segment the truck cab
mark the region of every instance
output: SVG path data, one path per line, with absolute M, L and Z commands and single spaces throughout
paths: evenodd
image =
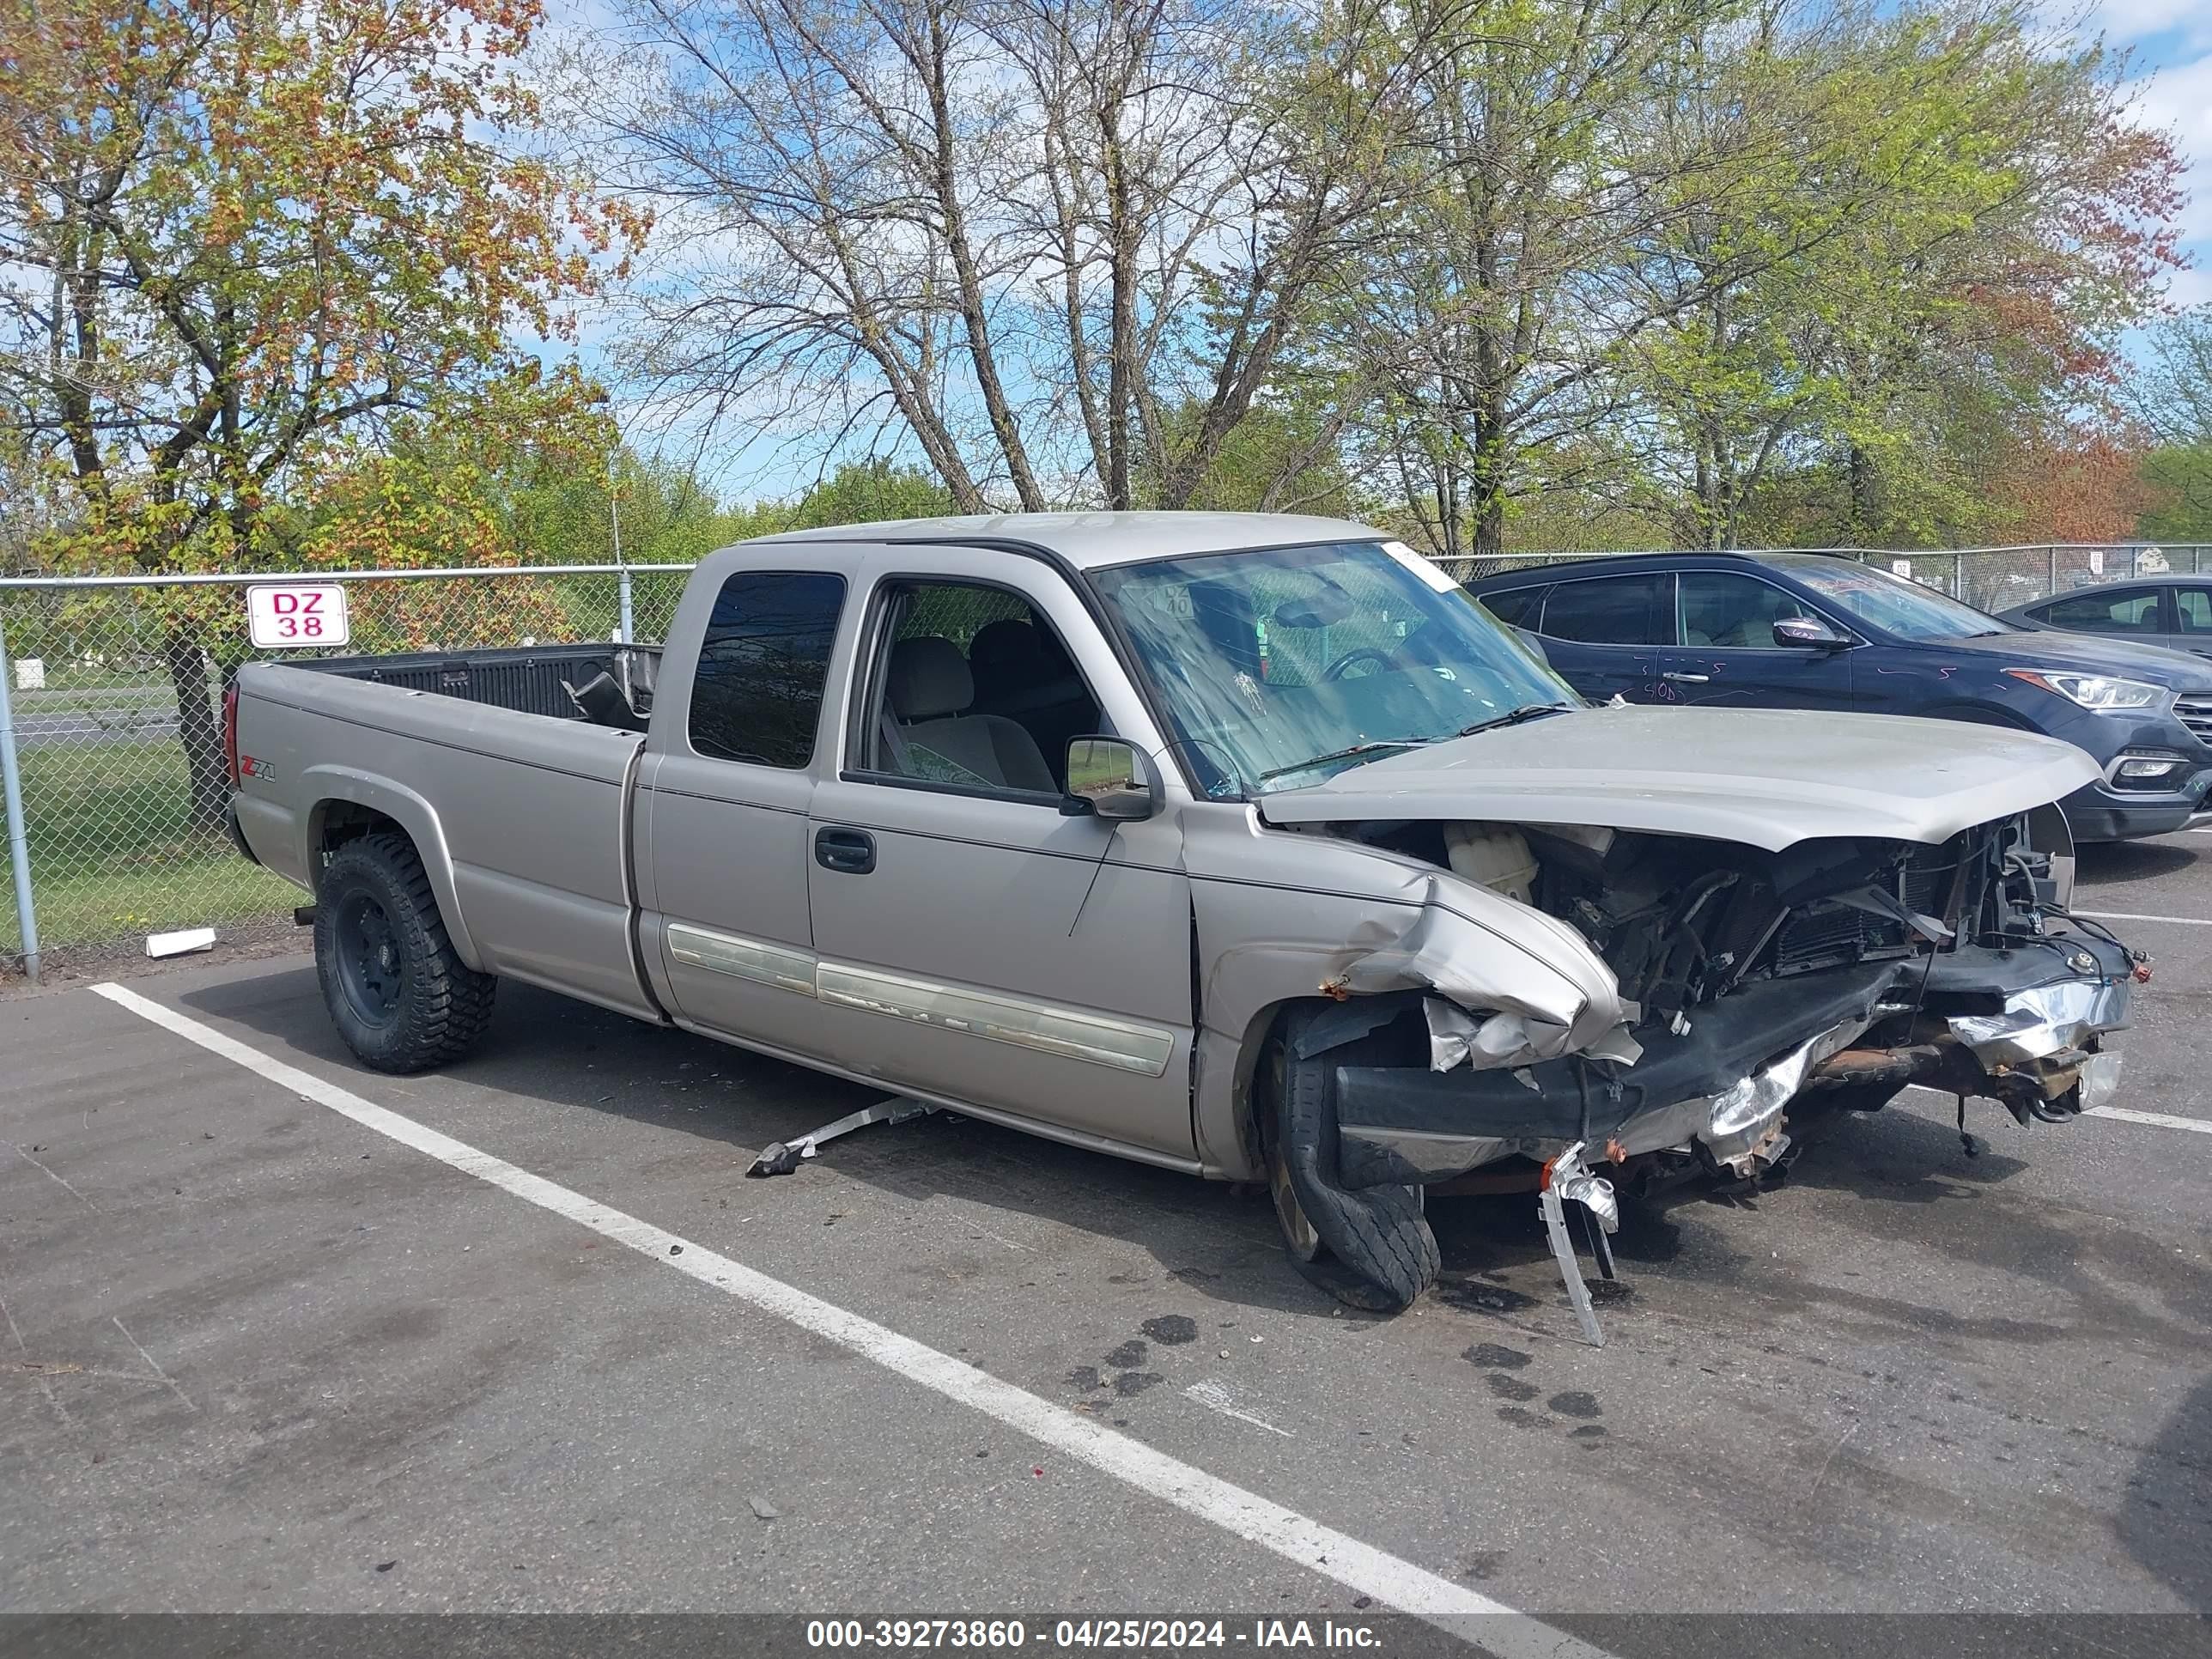
M 1360 1306 L 1407 1306 L 1437 1270 L 1422 1194 L 1479 1170 L 1549 1185 L 1584 1151 L 1620 1180 L 1756 1179 L 1790 1155 L 1784 1109 L 1873 1109 L 1916 1080 L 1996 1097 L 2021 1121 L 2067 1120 L 2112 1088 L 2136 956 L 2100 929 L 2063 930 L 2072 848 L 2052 804 L 2096 775 L 2078 749 L 2024 732 L 1755 710 L 1592 707 L 1425 559 L 1364 526 L 1285 516 L 1129 514 L 934 520 L 810 532 L 723 549 L 694 571 L 643 698 L 626 665 L 574 662 L 565 720 L 501 694 L 492 672 L 249 665 L 231 713 L 238 823 L 251 854 L 311 891 L 322 990 L 341 1035 L 369 1065 L 401 1072 L 459 1059 L 489 1019 L 495 980 L 510 976 L 1030 1133 L 1213 1179 L 1267 1182 L 1293 1257 Z

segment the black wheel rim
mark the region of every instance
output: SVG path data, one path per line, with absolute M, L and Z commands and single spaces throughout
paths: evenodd
M 339 977 L 349 1004 L 358 1018 L 373 1025 L 388 1025 L 397 1018 L 404 990 L 404 964 L 396 931 L 382 905 L 367 893 L 355 893 L 342 900 L 337 921 L 336 939 Z

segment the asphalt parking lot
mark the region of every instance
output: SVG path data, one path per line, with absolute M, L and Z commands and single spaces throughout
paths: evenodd
M 82 987 L 0 1001 L 0 1610 L 52 1611 L 773 1611 L 788 1613 L 1332 1613 L 1413 1604 L 1534 1614 L 1491 1644 L 1534 1654 L 1561 1631 L 1621 1656 L 1682 1650 L 1668 1613 L 2067 1614 L 2084 1650 L 2147 1651 L 2140 1614 L 2212 1614 L 2212 833 L 2087 853 L 2077 903 L 2158 957 L 2130 1033 L 2118 1115 L 2026 1130 L 1979 1103 L 1968 1158 L 1943 1099 L 1917 1094 L 1826 1134 L 1783 1187 L 1745 1203 L 1694 1195 L 1626 1216 L 1602 1352 L 1579 1341 L 1528 1198 L 1436 1201 L 1445 1281 L 1410 1315 L 1382 1322 L 1341 1310 L 1286 1266 L 1264 1199 L 942 1116 L 864 1132 L 782 1181 L 744 1181 L 754 1152 L 868 1101 L 866 1091 L 509 984 L 484 1047 L 447 1073 L 395 1080 L 358 1069 L 332 1035 L 305 956 L 171 969 L 126 983 L 226 1052 Z M 2159 1651 L 2197 1650 L 2201 1626 L 2157 1622 Z

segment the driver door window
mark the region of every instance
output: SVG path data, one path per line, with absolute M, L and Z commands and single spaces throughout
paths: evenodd
M 1056 633 L 1024 599 L 1006 589 L 976 583 L 904 582 L 887 586 L 880 600 L 886 623 L 871 678 L 866 714 L 854 739 L 856 771 L 863 777 L 963 791 L 1057 800 L 1062 793 L 1067 740 L 1104 731 L 1100 708 Z
M 1777 622 L 1816 617 L 1813 609 L 1769 581 L 1740 572 L 1707 569 L 1681 572 L 1680 584 L 1681 645 L 1661 652 L 1660 700 L 1674 703 L 1846 710 L 1855 707 L 1855 669 L 1849 652 L 1795 648 L 1779 644 L 1773 633 Z

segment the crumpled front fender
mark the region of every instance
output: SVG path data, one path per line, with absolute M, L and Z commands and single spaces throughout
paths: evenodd
M 1492 1017 L 1486 1027 L 1508 1021 L 1502 1032 L 1476 1049 L 1480 1066 L 1513 1066 L 1553 1059 L 1590 1047 L 1622 1023 L 1625 1011 L 1614 976 L 1577 932 L 1538 910 L 1461 883 L 1452 893 L 1437 880 L 1411 926 L 1389 944 L 1356 959 L 1323 989 L 1332 995 L 1371 995 L 1408 991 L 1432 991 L 1471 1012 Z M 1454 907 L 1452 899 L 1486 913 L 1480 918 Z
M 2047 1058 L 2065 1049 L 2080 1049 L 2089 1037 L 2127 1026 L 2132 981 L 2124 977 L 2105 981 L 2071 979 L 2011 993 L 2002 1012 L 1987 1015 L 1953 1015 L 1946 1021 L 1952 1034 L 1985 1066 L 2018 1064 Z

